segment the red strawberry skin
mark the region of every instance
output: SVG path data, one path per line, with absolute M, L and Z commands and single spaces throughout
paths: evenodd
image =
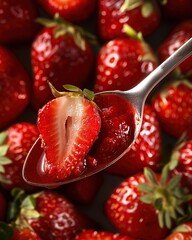
M 99 34 L 102 39 L 108 40 L 113 39 L 119 37 L 125 36 L 125 33 L 123 31 L 123 25 L 126 24 L 130 25 L 137 32 L 142 32 L 143 36 L 146 36 L 152 34 L 159 25 L 161 17 L 160 14 L 159 10 L 157 5 L 155 5 L 155 1 L 151 2 L 153 9 L 149 16 L 145 17 L 142 14 L 141 10 L 141 6 L 139 6 L 131 10 L 122 12 L 121 13 L 120 9 L 124 2 L 124 0 L 99 0 L 99 11 L 98 24 Z M 147 1 L 143 1 L 144 3 Z
M 182 182 L 183 187 L 187 187 L 190 192 L 191 192 L 192 188 L 192 139 L 190 140 L 185 140 L 181 143 L 174 149 L 173 148 L 172 156 L 173 160 L 177 160 L 178 162 L 178 166 L 173 170 L 173 174 L 176 175 L 182 175 L 182 179 L 181 184 Z
M 175 19 L 179 20 L 186 19 L 192 17 L 192 1 L 190 0 L 176 0 L 178 1 L 172 0 L 167 0 L 165 4 L 162 4 L 162 8 L 164 16 L 169 19 Z
M 92 14 L 96 6 L 96 0 L 81 0 L 69 1 L 47 0 L 38 0 L 38 1 L 47 12 L 52 16 L 53 16 L 57 13 L 59 13 L 60 16 L 66 20 L 72 22 L 77 22 L 85 20 Z
M 167 240 L 192 240 L 192 222 L 187 222 L 185 223 L 184 223 L 180 225 L 175 229 L 174 229 L 173 233 L 169 235 L 166 239 Z
M 61 90 L 64 84 L 69 84 L 77 86 L 83 88 L 87 82 L 92 70 L 93 64 L 93 53 L 91 48 L 86 42 L 85 50 L 80 49 L 75 43 L 72 36 L 68 34 L 55 38 L 54 35 L 54 28 L 44 28 L 37 36 L 32 45 L 32 65 L 34 78 L 33 87 L 33 94 L 32 103 L 35 109 L 39 109 L 46 103 L 53 98 L 53 96 L 48 85 L 47 81 L 52 83 L 56 89 Z
M 10 190 L 16 187 L 19 187 L 28 190 L 32 188 L 32 187 L 25 182 L 22 177 L 22 168 L 26 157 L 30 149 L 39 136 L 39 132 L 35 124 L 24 122 L 20 122 L 22 123 L 17 123 L 9 127 L 5 132 L 9 135 L 8 136 L 4 144 L 9 146 L 8 150 L 5 156 L 11 160 L 12 162 L 7 165 L 3 165 L 5 172 L 0 174 L 7 180 L 4 182 L 2 182 L 3 187 Z
M 75 237 L 74 240 L 133 240 L 132 238 L 118 234 L 117 232 L 116 234 L 114 233 L 97 231 L 93 230 L 84 230 Z
M 1 26 L 0 31 L 0 43 L 3 44 L 12 44 L 24 42 L 28 41 L 33 39 L 33 38 L 36 34 L 39 28 L 38 24 L 34 22 L 36 21 L 35 20 L 38 16 L 38 12 L 37 7 L 33 0 L 7 0 L 3 1 L 0 1 L 0 10 L 1 8 L 0 17 Z
M 55 192 L 51 191 L 42 191 L 36 199 L 36 205 L 35 210 L 39 212 L 42 215 L 36 219 L 32 218 L 27 220 L 37 234 L 43 239 L 49 240 L 58 239 L 64 239 L 69 240 L 73 238 L 81 229 L 81 223 L 79 220 L 79 213 L 76 209 L 66 198 L 59 194 Z
M 181 136 L 190 125 L 191 127 L 192 119 L 192 84 L 187 80 L 182 80 L 174 81 L 169 83 L 165 88 L 160 90 L 158 94 L 152 99 L 152 105 L 157 115 L 157 117 L 163 129 L 170 135 L 177 138 Z
M 20 228 L 16 228 L 15 227 L 14 232 L 13 236 L 9 239 L 12 240 L 43 240 L 32 230 L 27 228 L 23 228 L 19 229 Z
M 138 189 L 138 185 L 142 183 L 146 183 L 146 179 L 143 173 L 138 174 L 133 176 L 125 180 L 116 188 L 108 199 L 105 206 L 106 215 L 114 226 L 122 233 L 131 237 L 138 239 L 149 240 L 149 239 L 158 240 L 163 240 L 167 233 L 167 231 L 165 228 L 160 228 L 158 221 L 157 214 L 155 208 L 150 204 L 143 203 L 139 198 L 142 194 Z
M 44 146 L 47 161 L 45 163 L 45 172 L 56 180 L 63 179 L 73 176 L 78 176 L 86 169 L 85 156 L 98 136 L 101 125 L 101 119 L 97 107 L 93 103 L 81 96 L 77 95 L 78 96 L 65 96 L 54 99 L 49 102 L 39 111 L 38 118 L 38 126 Z M 66 114 L 70 114 L 67 117 Z
M 158 54 L 161 61 L 163 61 L 169 57 L 171 55 L 189 39 L 192 37 L 192 20 L 190 19 L 182 22 L 181 22 L 175 26 L 160 46 L 158 50 Z M 177 67 L 178 71 L 179 69 L 181 73 L 185 75 L 185 74 L 190 73 L 190 72 L 192 68 L 192 57 L 190 56 Z
M 0 130 L 1 130 L 17 118 L 24 110 L 28 105 L 30 97 L 30 82 L 29 77 L 25 69 L 13 54 L 7 49 L 3 47 L 0 47 L 0 100 L 1 104 L 0 109 Z
M 161 158 L 162 142 L 160 127 L 158 120 L 154 111 L 150 105 L 145 105 L 144 110 L 142 123 L 140 132 L 138 137 L 130 150 L 120 159 L 114 164 L 105 170 L 106 172 L 117 175 L 123 177 L 127 177 L 135 174 L 142 171 L 144 167 L 149 167 L 154 170 L 157 171 L 159 167 Z
M 157 66 L 157 61 L 153 52 L 149 45 L 143 41 L 131 38 L 120 38 L 118 39 L 112 40 L 103 46 L 98 55 L 97 60 L 96 80 L 94 86 L 94 91 L 97 92 L 108 90 L 126 90 L 131 88 L 146 77 L 149 73 L 153 71 Z

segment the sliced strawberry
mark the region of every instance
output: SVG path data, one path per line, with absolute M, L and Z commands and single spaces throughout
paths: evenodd
M 99 113 L 97 107 L 91 102 L 78 94 L 73 94 L 69 93 L 64 96 L 55 99 L 49 102 L 39 111 L 38 118 L 38 126 L 46 155 L 45 168 L 45 172 L 57 180 L 67 178 L 70 174 L 79 175 L 85 168 L 85 162 L 84 160 L 85 156 L 96 139 L 100 130 L 101 122 Z

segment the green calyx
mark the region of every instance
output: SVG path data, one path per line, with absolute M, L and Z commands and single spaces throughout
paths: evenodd
M 78 47 L 84 51 L 85 51 L 86 47 L 86 44 L 85 39 L 87 39 L 90 43 L 95 44 L 97 44 L 97 40 L 95 36 L 92 34 L 87 32 L 82 28 L 78 26 L 75 26 L 61 18 L 60 18 L 58 14 L 57 13 L 54 17 L 54 19 L 41 18 L 37 18 L 36 21 L 46 27 L 54 27 L 54 37 L 57 38 L 58 38 L 67 34 L 71 35 L 72 36 L 75 43 Z
M 6 140 L 8 136 L 8 133 L 6 132 L 1 132 L 0 135 L 0 182 L 8 184 L 12 183 L 11 182 L 11 181 L 7 179 L 2 175 L 5 173 L 5 169 L 4 166 L 12 163 L 12 160 L 7 157 L 6 155 L 8 151 L 9 147 L 9 145 L 5 144 Z
M 48 83 L 53 95 L 57 98 L 57 97 L 68 96 L 73 96 L 71 97 L 79 96 L 79 95 L 84 97 L 91 101 L 95 100 L 94 99 L 94 92 L 90 90 L 85 88 L 86 89 L 82 90 L 79 88 L 73 85 L 68 85 L 70 84 L 64 85 L 63 84 L 64 89 L 65 89 L 70 92 L 61 92 L 55 89 L 55 88 L 49 81 Z
M 130 37 L 135 39 L 139 41 L 144 41 L 143 36 L 141 32 L 136 32 L 130 25 L 126 24 L 124 24 L 123 28 L 123 32 L 125 32 L 127 36 L 128 35 Z
M 166 227 L 170 229 L 172 226 L 172 221 L 176 221 L 180 218 L 185 216 L 185 213 L 182 207 L 183 204 L 191 199 L 191 196 L 186 194 L 183 190 L 179 185 L 181 179 L 181 175 L 177 175 L 171 178 L 169 176 L 170 171 L 178 164 L 175 162 L 169 163 L 163 168 L 160 180 L 157 180 L 155 173 L 149 168 L 144 168 L 144 174 L 148 183 L 139 184 L 138 189 L 144 193 L 140 198 L 141 201 L 147 204 L 152 204 L 157 210 L 158 214 L 158 218 L 159 224 L 161 228 Z
M 151 0 L 125 0 L 123 4 L 120 9 L 120 10 L 122 13 L 126 11 L 129 11 L 141 6 L 141 12 L 143 17 L 149 17 L 153 11 L 153 7 L 154 8 L 152 3 Z

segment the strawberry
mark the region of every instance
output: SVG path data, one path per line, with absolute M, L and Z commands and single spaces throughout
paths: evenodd
M 192 240 L 192 222 L 188 222 L 184 223 L 175 228 L 173 232 L 165 239 L 168 240 Z
M 0 32 L 0 43 L 3 44 L 11 44 L 27 42 L 33 39 L 33 38 L 36 34 L 39 28 L 38 24 L 34 22 L 38 15 L 38 12 L 37 7 L 33 0 L 2 0 L 4 1 L 0 1 L 0 10 L 1 8 L 0 17 L 0 21 L 1 25 Z
M 41 192 L 35 193 L 31 195 L 26 196 L 23 200 L 20 207 L 20 212 L 16 220 L 16 224 L 22 224 L 23 221 L 30 226 L 42 239 L 51 240 L 65 239 L 66 240 L 72 239 L 76 234 L 82 230 L 82 226 L 80 220 L 81 219 L 81 215 L 75 207 L 64 197 L 62 195 L 52 191 L 45 190 Z
M 33 124 L 24 122 L 14 124 L 0 134 L 0 182 L 2 183 L 3 187 L 10 190 L 15 187 L 21 187 L 27 189 L 31 189 L 31 187 L 23 180 L 22 175 L 22 169 L 24 161 L 30 149 L 38 137 L 39 133 L 37 127 Z
M 157 117 L 163 129 L 170 135 L 177 138 L 181 136 L 186 129 L 191 125 L 192 121 L 192 84 L 186 78 L 181 80 L 175 80 L 169 83 L 155 95 L 151 102 L 154 109 L 157 115 Z
M 127 0 L 99 0 L 99 7 L 98 26 L 99 34 L 102 39 L 107 40 L 113 39 L 119 37 L 125 36 L 123 29 L 123 24 L 129 24 L 135 31 L 140 32 L 145 36 L 149 35 L 155 31 L 159 25 L 161 18 L 160 14 L 159 9 L 155 1 L 139 0 L 135 0 L 131 1 Z
M 133 240 L 132 238 L 118 234 L 119 233 L 115 233 L 117 234 L 108 232 L 101 231 L 89 230 L 85 230 L 80 233 L 75 236 L 74 240 Z
M 109 219 L 118 230 L 122 233 L 137 239 L 150 240 L 148 239 L 161 240 L 166 236 L 174 221 L 178 219 L 183 214 L 182 207 L 183 207 L 182 203 L 188 200 L 188 198 L 179 186 L 180 176 L 177 176 L 171 179 L 169 176 L 169 169 L 171 169 L 171 165 L 166 165 L 163 170 L 162 175 L 154 174 L 153 171 L 148 168 L 144 168 L 144 173 L 139 173 L 124 180 L 112 193 L 108 199 L 105 206 L 106 213 Z
M 0 47 L 0 100 L 1 104 L 0 109 L 0 130 L 1 130 L 13 121 L 22 113 L 29 103 L 30 83 L 29 77 L 26 71 L 21 64 L 13 54 L 7 49 L 3 47 Z
M 72 176 L 79 176 L 86 168 L 85 156 L 96 139 L 100 130 L 101 125 L 101 121 L 98 109 L 95 104 L 83 96 L 84 93 L 88 98 L 89 96 L 85 93 L 89 90 L 84 90 L 84 92 L 77 88 L 75 88 L 75 92 L 59 92 L 51 86 L 54 95 L 58 97 L 58 98 L 52 100 L 45 105 L 38 113 L 38 120 L 37 122 L 43 147 L 46 155 L 46 158 L 44 166 L 45 173 L 47 174 L 56 180 L 62 180 Z M 74 90 L 74 87 L 70 88 Z M 89 94 L 92 95 L 91 91 Z
M 8 240 L 42 240 L 34 231 L 28 228 L 16 228 L 15 227 L 14 232 L 13 236 Z
M 91 176 L 78 181 L 73 182 L 65 185 L 64 188 L 64 193 L 68 198 L 74 202 L 82 204 L 88 204 L 92 203 L 96 196 L 103 182 L 103 180 L 102 175 L 98 174 L 95 174 Z
M 38 0 L 39 4 L 41 4 L 44 9 L 52 16 L 53 16 L 57 13 L 59 13 L 60 16 L 66 20 L 72 22 L 79 22 L 87 19 L 93 12 L 96 6 L 96 0 L 76 0 L 72 2 L 73 1 L 63 0 L 65 1 L 51 0 Z
M 192 17 L 192 4 L 191 0 L 176 0 L 178 1 L 172 0 L 158 0 L 161 2 L 162 6 L 161 6 L 163 13 L 164 17 L 165 17 L 168 19 L 174 19 L 178 20 L 186 19 Z
M 158 170 L 160 163 L 160 159 L 162 147 L 161 146 L 162 144 L 160 127 L 155 113 L 151 106 L 145 104 L 144 109 L 143 118 L 140 132 L 138 137 L 137 137 L 136 141 L 128 152 L 113 165 L 106 169 L 106 172 L 120 176 L 125 177 L 130 176 L 142 171 L 144 167 L 149 167 L 154 170 Z
M 189 39 L 192 37 L 192 19 L 191 19 L 181 22 L 174 27 L 169 34 L 161 44 L 158 49 L 158 54 L 161 61 L 163 61 L 169 57 L 171 55 Z M 176 70 L 185 75 L 191 75 L 192 63 L 192 56 L 190 56 L 177 67 Z
M 126 90 L 131 88 L 146 77 L 149 73 L 153 71 L 157 66 L 157 60 L 150 46 L 132 29 L 127 25 L 126 26 L 129 35 L 129 31 L 133 32 L 134 37 L 130 38 L 118 38 L 110 41 L 103 46 L 100 51 L 98 55 L 97 59 L 96 80 L 94 86 L 94 91 L 97 92 L 108 90 Z
M 85 85 L 89 77 L 92 70 L 93 62 L 93 54 L 92 50 L 90 46 L 83 38 L 81 33 L 84 32 L 79 28 L 75 28 L 68 23 L 66 23 L 61 19 L 57 17 L 53 20 L 41 19 L 40 22 L 47 26 L 37 35 L 37 36 L 32 45 L 32 50 L 31 54 L 32 58 L 32 65 L 34 78 L 33 87 L 33 96 L 32 101 L 33 105 L 37 110 L 41 107 L 46 103 L 53 98 L 49 87 L 47 81 L 51 82 L 57 89 L 61 90 L 63 85 L 68 83 L 83 88 Z
M 173 171 L 173 175 L 181 175 L 182 177 L 182 182 L 181 182 L 183 187 L 187 187 L 190 192 L 191 192 L 192 186 L 192 138 L 190 139 L 185 138 L 181 137 L 181 139 L 177 145 L 173 148 L 172 153 L 170 159 L 171 162 L 176 162 L 177 166 Z

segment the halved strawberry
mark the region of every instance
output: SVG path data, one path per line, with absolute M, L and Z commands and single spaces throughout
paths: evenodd
M 101 122 L 99 113 L 96 105 L 86 98 L 79 92 L 65 92 L 63 93 L 55 92 L 55 95 L 61 96 L 47 103 L 38 113 L 38 127 L 41 134 L 42 143 L 46 156 L 44 171 L 56 180 L 64 179 L 72 175 L 80 175 L 85 168 L 86 167 L 85 156 L 96 139 L 100 130 Z

